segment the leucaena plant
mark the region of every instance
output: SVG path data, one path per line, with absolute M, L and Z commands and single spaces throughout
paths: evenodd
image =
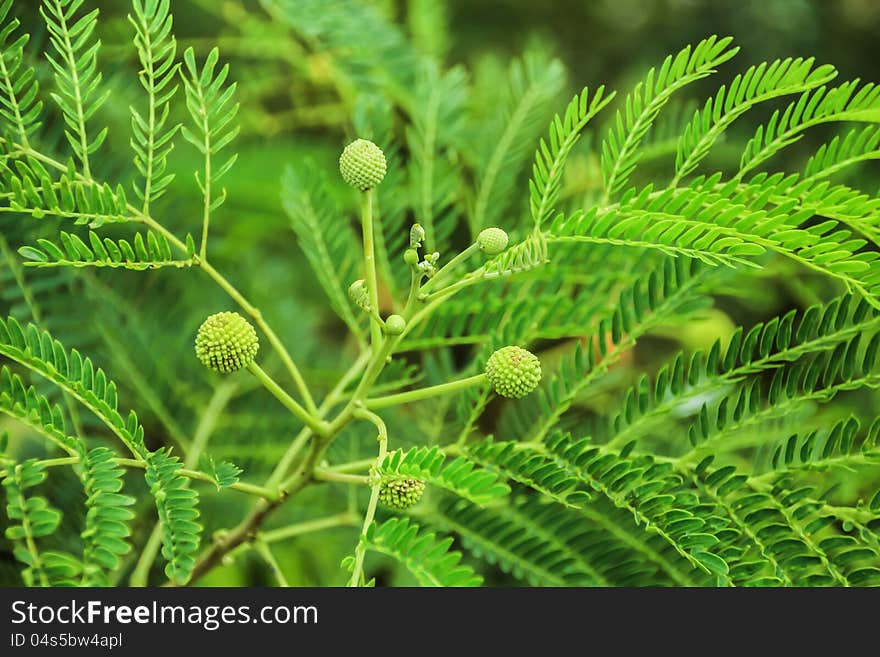
M 873 419 L 880 385 L 879 198 L 847 182 L 832 181 L 880 153 L 880 87 L 838 81 L 832 66 L 792 57 L 746 67 L 689 113 L 671 111 L 695 84 L 722 70 L 738 51 L 731 39 L 712 36 L 667 58 L 608 110 L 616 94 L 586 87 L 552 116 L 564 85 L 563 65 L 534 50 L 512 63 L 506 81 L 444 67 L 440 53 L 415 48 L 375 7 L 352 1 L 266 0 L 235 27 L 270 34 L 261 61 L 278 57 L 278 74 L 300 76 L 283 90 L 323 100 L 312 113 L 267 114 L 283 93 L 273 88 L 272 102 L 238 105 L 237 84 L 254 85 L 247 75 L 235 78 L 217 50 L 178 49 L 168 0 L 132 0 L 129 19 L 138 64 L 128 126 L 102 126 L 112 83 L 103 77 L 96 14 L 82 0 L 42 0 L 48 67 L 40 68 L 18 16 L 18 3 L 0 0 L 0 250 L 5 298 L 20 299 L 0 326 L 0 409 L 16 427 L 0 437 L 0 477 L 5 505 L 3 550 L 19 563 L 13 576 L 28 585 L 195 584 L 255 558 L 281 583 L 374 585 L 375 557 L 400 563 L 393 582 L 478 586 L 482 582 L 566 586 L 867 585 L 880 583 L 879 423 Z M 275 211 L 288 217 L 297 241 L 270 245 L 284 254 L 268 268 L 241 207 L 226 207 L 230 171 L 236 171 L 239 130 L 281 130 L 295 115 L 325 121 L 332 152 L 321 164 L 292 154 Z M 745 296 L 775 275 L 810 300 L 806 307 L 738 327 L 714 304 L 719 297 Z M 814 127 L 848 125 L 794 171 L 779 157 Z M 780 103 L 746 140 L 737 133 L 747 114 L 762 103 Z M 321 541 L 320 559 L 280 559 L 302 539 Z M 297 295 L 317 290 L 328 301 L 316 320 Z M 130 165 L 113 163 L 105 140 L 131 145 Z M 272 276 L 304 259 L 314 278 Z M 235 21 L 238 9 L 202 2 L 220 21 Z M 199 160 L 194 177 L 180 175 L 179 150 Z M 321 562 L 316 576 L 292 572 L 291 562 Z M 199 195 L 192 206 L 180 190 L 189 184 Z M 646 340 L 671 344 L 645 355 Z M 580 140 L 604 116 L 608 127 Z M 47 483 L 78 491 L 59 497 Z M 247 86 L 249 99 L 259 98 L 259 86 Z

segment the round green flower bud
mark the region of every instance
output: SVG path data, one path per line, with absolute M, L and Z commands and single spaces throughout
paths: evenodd
M 404 259 L 405 263 L 411 266 L 416 265 L 419 261 L 419 256 L 417 250 L 413 249 L 407 249 L 404 253 Z
M 508 234 L 503 230 L 496 227 L 491 227 L 485 229 L 479 233 L 476 241 L 482 252 L 490 256 L 498 255 L 506 249 L 508 244 Z
M 386 173 L 386 160 L 383 152 L 375 143 L 362 139 L 357 139 L 346 146 L 341 155 L 339 161 L 340 172 L 344 180 L 351 186 L 363 191 L 376 187 L 383 179 Z
M 403 510 L 413 506 L 419 502 L 425 489 L 425 484 L 422 480 L 396 475 L 398 476 L 386 476 L 381 479 L 378 499 L 383 504 L 390 507 Z
M 259 341 L 254 328 L 245 318 L 235 312 L 221 312 L 208 317 L 199 328 L 195 343 L 196 355 L 203 365 L 219 373 L 230 373 L 249 366 L 254 360 L 259 348 Z
M 385 330 L 388 335 L 400 335 L 406 329 L 406 320 L 400 315 L 393 314 L 387 317 L 385 321 Z
M 486 364 L 485 371 L 488 380 L 495 392 L 503 397 L 514 398 L 521 398 L 536 388 L 542 375 L 539 358 L 529 351 L 517 346 L 507 346 L 495 351 L 489 358 Z

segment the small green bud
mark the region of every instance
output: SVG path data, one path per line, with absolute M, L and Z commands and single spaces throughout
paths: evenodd
M 385 505 L 394 508 L 403 510 L 413 506 L 419 502 L 425 489 L 424 481 L 410 477 L 405 477 L 398 475 L 389 475 L 381 478 L 378 500 Z
M 386 160 L 383 152 L 376 144 L 368 140 L 358 139 L 345 146 L 339 160 L 340 172 L 346 183 L 362 191 L 374 188 L 382 181 L 386 173 Z
M 219 373 L 230 373 L 248 367 L 254 360 L 259 348 L 258 337 L 252 325 L 243 317 L 235 312 L 221 312 L 208 317 L 199 328 L 195 343 L 196 355 L 203 365 Z
M 369 295 L 369 291 L 365 279 L 358 279 L 351 284 L 348 289 L 348 293 L 350 298 L 357 306 L 366 311 L 370 312 Z
M 401 315 L 394 314 L 387 317 L 385 321 L 385 330 L 388 335 L 398 335 L 402 334 L 406 327 L 406 321 Z
M 420 224 L 416 223 L 411 227 L 410 234 L 410 249 L 418 249 L 422 244 L 426 236 L 426 232 Z
M 483 253 L 490 256 L 498 255 L 506 249 L 508 244 L 508 234 L 503 230 L 496 227 L 491 227 L 485 229 L 479 233 L 476 241 Z
M 413 249 L 407 249 L 404 253 L 404 260 L 406 264 L 412 266 L 416 265 L 419 261 L 419 256 L 417 250 Z
M 495 351 L 487 361 L 485 369 L 486 376 L 490 384 L 497 394 L 510 398 L 521 398 L 536 388 L 542 376 L 540 361 L 537 356 L 519 346 L 507 346 Z

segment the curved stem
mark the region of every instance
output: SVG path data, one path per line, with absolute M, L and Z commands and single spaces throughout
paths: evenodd
M 328 469 L 316 468 L 313 474 L 316 480 L 331 482 L 335 482 L 355 484 L 369 484 L 370 480 L 369 476 L 340 473 Z
M 420 389 L 379 397 L 366 399 L 365 403 L 367 407 L 374 410 L 421 400 L 444 394 L 448 394 L 471 387 L 481 385 L 487 380 L 484 372 L 470 377 Z
M 372 487 L 370 499 L 365 513 L 360 537 L 355 552 L 355 563 L 349 583 L 350 588 L 359 586 L 363 573 L 363 566 L 366 550 L 366 535 L 374 519 L 380 490 L 380 482 L 377 478 Z M 376 414 L 362 408 L 356 408 L 353 413 L 355 417 L 372 422 L 377 428 L 378 432 L 379 452 L 376 461 L 376 469 L 380 466 L 387 454 L 387 428 L 383 420 Z
M 460 264 L 466 260 L 472 255 L 480 250 L 478 243 L 473 243 L 454 257 L 445 265 L 429 280 L 422 287 L 421 292 L 426 294 L 437 285 L 439 281 L 446 277 Z
M 257 538 L 266 543 L 270 543 L 279 541 L 330 528 L 354 525 L 359 520 L 358 516 L 350 512 L 347 512 L 336 515 L 317 519 L 294 524 L 268 531 L 259 533 Z
M 248 366 L 248 370 L 289 410 L 308 427 L 317 434 L 322 436 L 326 435 L 327 425 L 322 421 L 307 411 L 289 395 L 263 370 L 254 362 Z

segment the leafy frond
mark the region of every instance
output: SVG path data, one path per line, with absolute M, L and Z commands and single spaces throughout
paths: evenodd
M 738 51 L 738 47 L 729 47 L 732 41 L 731 37 L 720 38 L 711 36 L 693 47 L 689 45 L 674 56 L 667 56 L 659 70 L 652 68 L 647 75 L 626 98 L 624 109 L 618 111 L 614 123 L 602 144 L 602 170 L 604 182 L 604 198 L 609 198 L 624 189 L 640 158 L 639 145 L 663 108 L 674 93 L 686 86 L 713 73 L 716 67 L 733 57 Z
M 822 145 L 808 161 L 804 169 L 802 181 L 812 182 L 835 174 L 860 162 L 871 160 L 880 159 L 880 128 L 868 126 L 861 129 L 853 129 L 847 132 L 842 139 L 837 135 L 828 143 Z
M 82 166 L 82 172 L 87 178 L 91 176 L 89 156 L 98 150 L 107 136 L 107 127 L 103 128 L 93 137 L 88 134 L 87 124 L 110 94 L 110 89 L 101 90 L 102 74 L 97 67 L 97 55 L 102 41 L 93 38 L 99 10 L 95 9 L 76 19 L 76 15 L 84 0 L 44 0 L 40 10 L 47 27 L 55 54 L 45 53 L 55 73 L 56 84 L 59 92 L 51 94 L 62 112 L 66 126 L 65 134 L 70 145 Z
M 558 60 L 549 60 L 538 51 L 529 51 L 523 58 L 511 62 L 505 87 L 492 125 L 482 132 L 476 168 L 479 185 L 472 212 L 469 218 L 472 235 L 476 235 L 483 228 L 497 224 L 499 218 L 508 207 L 512 189 L 531 145 L 538 136 L 548 114 L 549 105 L 561 91 L 564 80 L 564 68 Z
M 770 463 L 772 474 L 786 476 L 795 473 L 822 471 L 832 468 L 840 468 L 848 470 L 867 465 L 880 465 L 880 450 L 877 443 L 877 430 L 869 431 L 863 440 L 859 441 L 860 423 L 854 415 L 837 422 L 828 430 L 814 430 L 804 435 L 793 435 L 778 442 L 773 451 Z M 875 423 L 871 428 L 880 426 Z
M 193 266 L 195 254 L 194 242 L 190 235 L 187 239 L 187 260 L 174 260 L 169 242 L 164 235 L 150 231 L 136 233 L 131 243 L 124 239 L 114 240 L 100 237 L 97 233 L 90 231 L 87 243 L 77 235 L 61 231 L 59 235 L 60 244 L 44 239 L 37 240 L 39 247 L 33 246 L 20 247 L 19 252 L 26 260 L 25 265 L 33 267 L 53 267 L 64 266 L 75 267 L 122 268 L 136 270 L 156 269 L 164 267 L 175 267 L 179 268 Z
M 454 163 L 457 155 L 455 143 L 460 139 L 468 90 L 468 79 L 465 71 L 459 66 L 441 74 L 437 65 L 429 61 L 421 65 L 414 95 L 414 110 L 412 114 L 412 125 L 408 126 L 406 134 L 409 154 L 408 175 L 416 221 L 424 227 L 426 234 L 424 244 L 426 252 L 445 251 L 449 238 L 456 226 L 460 213 L 460 168 Z
M 606 580 L 576 551 L 557 535 L 555 526 L 561 519 L 561 515 L 536 514 L 536 503 L 524 510 L 521 497 L 518 502 L 486 510 L 463 501 L 445 504 L 432 511 L 429 517 L 440 526 L 459 535 L 468 552 L 523 581 L 535 586 L 591 586 L 607 584 Z
M 47 586 L 71 584 L 81 569 L 75 559 L 64 553 L 41 551 L 36 540 L 51 536 L 58 531 L 61 521 L 61 513 L 49 504 L 45 497 L 33 496 L 26 492 L 42 483 L 47 475 L 44 467 L 34 458 L 10 467 L 2 482 L 7 498 L 6 510 L 9 523 L 5 531 L 6 538 L 14 543 L 14 556 L 26 566 L 22 574 L 25 584 L 29 586 Z
M 120 493 L 123 487 L 124 469 L 114 461 L 114 452 L 104 447 L 96 447 L 88 451 L 83 450 L 81 478 L 86 496 L 86 525 L 82 534 L 85 544 L 83 555 L 83 583 L 98 586 L 108 585 L 107 573 L 117 570 L 121 563 L 120 558 L 132 550 L 128 539 L 131 533 L 130 522 L 134 517 L 134 512 L 128 508 L 136 502 L 134 498 Z
M 824 304 L 816 304 L 805 310 L 798 319 L 796 310 L 755 325 L 747 331 L 737 328 L 724 349 L 720 340 L 716 340 L 706 353 L 696 352 L 689 359 L 681 352 L 659 369 L 653 384 L 644 376 L 625 393 L 622 408 L 614 417 L 609 445 L 617 447 L 639 438 L 670 416 L 677 416 L 698 411 L 701 407 L 700 400 L 716 398 L 728 388 L 750 377 L 780 369 L 790 363 L 802 362 L 801 369 L 811 356 L 832 352 L 837 363 L 842 355 L 855 356 L 849 346 L 862 335 L 871 335 L 880 329 L 880 316 L 866 301 L 847 294 Z M 745 396 L 728 403 L 725 407 L 732 412 L 752 398 L 744 391 L 735 394 Z M 778 398 L 781 391 L 776 382 L 774 398 Z M 820 378 L 811 376 L 814 385 L 821 385 Z
M 4 0 L 0 6 L 0 116 L 12 127 L 9 131 L 15 141 L 24 148 L 29 148 L 29 138 L 39 129 L 43 104 L 39 97 L 39 87 L 34 68 L 24 63 L 24 49 L 30 38 L 27 33 L 13 38 L 20 24 L 19 19 L 9 16 L 13 0 Z
M 568 216 L 559 215 L 551 227 L 552 241 L 602 243 L 659 250 L 670 255 L 683 255 L 715 265 L 756 266 L 750 259 L 767 251 L 776 252 L 805 266 L 840 280 L 851 289 L 858 291 L 874 305 L 880 306 L 880 269 L 875 265 L 877 253 L 861 250 L 865 243 L 832 219 L 810 225 L 804 224 L 814 213 L 814 208 L 800 207 L 792 199 L 769 208 L 766 193 L 772 185 L 765 182 L 754 189 L 740 189 L 734 179 L 717 189 L 720 178 L 719 174 L 708 179 L 698 179 L 688 188 L 670 188 L 656 194 L 650 185 L 637 194 L 631 193 L 617 205 L 600 211 L 597 207 Z
M 198 494 L 189 487 L 188 479 L 177 472 L 184 466 L 178 458 L 161 450 L 148 455 L 145 478 L 149 486 L 157 508 L 161 527 L 162 555 L 166 560 L 165 573 L 173 583 L 186 584 L 195 565 L 202 527 L 199 523 Z
M 428 483 L 451 492 L 476 504 L 484 505 L 504 496 L 511 490 L 492 471 L 477 467 L 466 458 L 458 457 L 447 463 L 444 453 L 437 446 L 429 448 L 425 447 L 413 448 L 409 450 L 395 450 L 389 453 L 378 469 L 378 475 L 403 475 L 423 480 Z
M 66 391 L 96 415 L 126 446 L 133 455 L 143 457 L 147 454 L 143 439 L 145 432 L 134 411 L 129 412 L 128 419 L 124 419 L 117 408 L 117 385 L 107 377 L 103 369 L 95 367 L 90 358 L 84 357 L 75 349 L 68 351 L 46 331 L 41 331 L 33 324 L 29 324 L 24 328 L 12 317 L 0 322 L 0 354 L 17 362 Z
M 525 486 L 565 506 L 578 507 L 590 499 L 590 495 L 582 486 L 578 479 L 559 466 L 551 459 L 529 445 L 511 441 L 495 442 L 491 437 L 482 442 L 465 446 L 464 453 L 469 460 L 497 472 L 500 476 Z
M 405 518 L 392 518 L 379 525 L 372 523 L 365 536 L 365 543 L 368 550 L 391 556 L 405 566 L 423 586 L 464 587 L 480 586 L 482 578 L 466 565 L 460 565 L 461 553 L 450 550 L 453 540 L 448 537 L 439 540 L 434 532 L 422 532 L 418 526 Z
M 25 386 L 20 376 L 14 373 L 5 364 L 0 371 L 0 411 L 19 420 L 47 438 L 62 449 L 73 454 L 77 447 L 77 440 L 68 435 L 64 413 L 58 404 L 53 404 L 32 386 Z
M 530 210 L 534 224 L 538 228 L 552 216 L 561 188 L 563 170 L 569 154 L 579 139 L 583 130 L 592 119 L 614 99 L 616 91 L 604 96 L 604 86 L 599 86 L 593 93 L 591 98 L 587 87 L 574 97 L 567 106 L 562 119 L 557 113 L 550 125 L 548 143 L 542 138 L 536 152 L 530 183 Z
M 738 118 L 756 105 L 781 96 L 804 92 L 827 83 L 837 75 L 836 69 L 829 65 L 814 67 L 814 59 L 788 58 L 750 67 L 743 73 L 736 76 L 728 87 L 722 86 L 713 98 L 707 100 L 704 107 L 696 113 L 678 141 L 676 160 L 676 173 L 672 185 L 693 171 L 728 127 Z
M 732 466 L 710 469 L 711 458 L 706 458 L 695 470 L 696 480 L 704 492 L 709 492 L 748 529 L 747 534 L 765 559 L 776 568 L 775 576 L 770 581 L 760 577 L 760 562 L 751 561 L 748 551 L 744 553 L 742 562 L 731 569 L 731 574 L 749 577 L 752 585 L 770 584 L 795 578 L 803 584 L 817 586 L 840 585 L 864 585 L 880 581 L 880 570 L 876 566 L 880 552 L 869 543 L 838 531 L 834 526 L 839 512 L 828 509 L 822 493 L 817 494 L 814 486 L 801 486 L 791 489 L 784 478 L 772 485 L 760 485 Z M 868 536 L 876 546 L 877 536 Z
M 113 187 L 106 183 L 101 185 L 83 181 L 77 175 L 73 167 L 56 179 L 35 159 L 16 159 L 11 168 L 7 162 L 4 175 L 0 177 L 0 186 L 8 193 L 4 210 L 29 215 L 35 219 L 51 216 L 72 220 L 76 225 L 87 224 L 94 229 L 105 224 L 135 221 L 128 207 L 125 192 L 121 185 Z
M 237 152 L 222 160 L 216 159 L 238 134 L 241 128 L 235 121 L 240 105 L 235 99 L 236 82 L 227 84 L 230 64 L 226 63 L 216 70 L 219 59 L 219 50 L 213 47 L 199 70 L 194 51 L 190 46 L 184 53 L 185 74 L 184 81 L 187 108 L 195 130 L 185 126 L 180 127 L 182 136 L 201 153 L 204 159 L 203 174 L 195 173 L 196 181 L 204 197 L 203 228 L 200 254 L 204 259 L 207 240 L 208 222 L 210 214 L 226 201 L 226 191 L 223 187 L 219 193 L 215 193 L 214 186 L 232 167 L 237 159 Z
M 379 92 L 390 97 L 407 111 L 412 107 L 412 91 L 415 87 L 417 64 L 417 53 L 397 25 L 390 22 L 377 6 L 353 0 L 344 0 L 332 11 L 328 11 L 325 0 L 261 0 L 261 4 L 274 19 L 288 25 L 318 53 L 329 61 L 329 76 L 342 97 L 353 104 L 359 95 Z
M 360 249 L 358 241 L 350 227 L 338 224 L 339 210 L 331 200 L 327 178 L 316 172 L 318 167 L 308 165 L 300 167 L 287 167 L 282 179 L 282 202 L 301 247 L 311 266 L 319 283 L 325 292 L 333 309 L 351 330 L 357 334 L 362 334 L 363 330 L 354 311 L 347 292 L 348 287 L 358 276 L 358 264 L 355 255 Z
M 169 12 L 170 0 L 133 0 L 132 5 L 134 16 L 127 17 L 135 30 L 134 44 L 137 51 L 141 67 L 139 79 L 148 96 L 148 107 L 145 116 L 135 108 L 131 106 L 132 146 L 135 154 L 134 162 L 144 181 L 134 183 L 135 192 L 143 202 L 143 212 L 148 215 L 151 201 L 160 197 L 175 176 L 167 172 L 167 157 L 173 147 L 172 139 L 180 126 L 176 124 L 167 125 L 172 101 L 178 87 L 175 82 L 180 64 L 175 62 L 176 50 L 176 41 L 172 33 L 173 18 Z
M 846 121 L 880 123 L 880 87 L 870 82 L 860 87 L 857 78 L 829 89 L 824 86 L 803 93 L 797 101 L 789 104 L 783 112 L 775 111 L 767 123 L 759 127 L 747 144 L 742 154 L 737 178 L 741 179 L 744 175 L 759 166 L 778 152 L 801 138 L 805 130 L 824 123 Z
M 643 335 L 672 316 L 686 312 L 688 306 L 693 304 L 704 270 L 697 262 L 683 259 L 665 260 L 660 267 L 652 271 L 645 282 L 640 281 L 619 293 L 618 302 L 608 315 L 602 316 L 585 344 L 578 342 L 553 374 L 545 376 L 544 383 L 524 401 L 533 412 L 522 414 L 528 420 L 523 423 L 524 435 L 510 436 L 519 440 L 531 439 L 539 442 L 545 437 L 580 395 L 603 376 L 624 350 L 631 347 Z
M 717 545 L 722 542 L 721 529 L 714 509 L 703 506 L 698 498 L 682 487 L 682 477 L 675 472 L 671 464 L 658 462 L 650 455 L 629 456 L 627 448 L 619 452 L 601 448 L 588 439 L 575 440 L 564 434 L 557 434 L 547 441 L 548 450 L 595 491 L 602 494 L 617 507 L 629 511 L 637 523 L 647 531 L 657 533 L 694 567 L 715 575 L 722 581 L 728 581 L 729 565 L 718 554 Z

